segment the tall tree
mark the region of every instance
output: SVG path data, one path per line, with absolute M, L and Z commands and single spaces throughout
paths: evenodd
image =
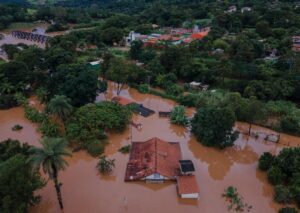
M 234 113 L 230 110 L 226 108 L 210 107 L 201 107 L 197 112 L 194 117 L 192 121 L 192 131 L 196 136 L 198 141 L 203 144 L 207 146 L 212 146 L 220 148 L 224 148 L 228 146 L 232 146 L 238 135 L 233 131 L 233 126 L 235 122 L 235 117 Z
M 66 120 L 68 117 L 72 112 L 73 108 L 71 104 L 70 103 L 70 99 L 63 95 L 55 95 L 50 101 L 47 106 L 47 110 L 49 113 L 57 116 L 63 120 Z
M 43 138 L 41 142 L 42 148 L 33 147 L 29 150 L 32 154 L 29 160 L 33 165 L 37 169 L 41 167 L 46 174 L 48 174 L 50 179 L 54 181 L 56 191 L 59 204 L 61 209 L 63 209 L 63 203 L 61 193 L 61 184 L 58 180 L 58 172 L 65 169 L 68 164 L 64 158 L 67 156 L 71 156 L 70 152 L 66 150 L 67 142 L 64 138 Z
M 134 74 L 136 74 L 131 71 L 136 71 L 135 69 L 131 69 L 132 67 L 129 63 L 124 60 L 124 59 L 115 58 L 110 61 L 110 65 L 107 74 L 106 72 L 106 77 L 110 80 L 111 80 L 117 83 L 117 95 L 119 95 L 123 87 L 127 82 L 128 84 L 128 79 L 134 75 Z

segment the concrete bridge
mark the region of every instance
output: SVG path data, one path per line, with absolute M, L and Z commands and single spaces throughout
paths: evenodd
M 39 43 L 46 43 L 49 37 L 49 36 L 39 34 L 29 33 L 31 32 L 16 31 L 12 31 L 12 36 L 16 38 L 21 39 L 27 40 Z

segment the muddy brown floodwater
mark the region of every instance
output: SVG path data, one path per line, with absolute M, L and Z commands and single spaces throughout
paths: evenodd
M 284 146 L 299 146 L 300 138 L 290 136 L 282 134 L 280 143 L 278 144 L 240 135 L 234 147 L 223 150 L 205 147 L 198 143 L 192 135 L 184 128 L 170 124 L 168 119 L 159 118 L 157 113 L 147 118 L 137 115 L 133 115 L 133 121 L 144 125 L 140 132 L 134 128 L 129 128 L 121 134 L 109 134 L 110 144 L 106 147 L 105 154 L 110 158 L 116 159 L 116 167 L 110 176 L 100 176 L 95 169 L 98 160 L 91 157 L 84 151 L 73 153 L 73 157 L 67 159 L 70 167 L 60 173 L 59 177 L 62 184 L 62 194 L 65 207 L 64 213 L 97 213 L 101 212 L 108 213 L 120 213 L 124 212 L 137 213 L 170 212 L 175 213 L 187 212 L 194 213 L 198 212 L 207 213 L 220 213 L 227 212 L 227 203 L 221 196 L 225 188 L 231 185 L 236 187 L 247 203 L 253 206 L 252 213 L 267 213 L 276 212 L 281 206 L 273 202 L 273 188 L 268 182 L 265 174 L 257 170 L 257 161 L 260 155 L 267 150 L 277 154 Z M 178 198 L 175 183 L 153 184 L 146 184 L 142 182 L 130 183 L 123 182 L 129 154 L 122 154 L 117 151 L 120 147 L 130 144 L 131 133 L 134 141 L 144 141 L 156 136 L 167 141 L 176 141 L 180 142 L 183 158 L 192 160 L 196 168 L 196 176 L 200 191 L 200 200 L 186 200 Z M 0 111 L 0 140 L 10 137 L 36 145 L 40 135 L 35 130 L 36 126 L 32 124 L 23 117 L 24 113 L 22 107 Z M 120 95 L 136 101 L 156 111 L 161 110 L 170 110 L 176 104 L 172 101 L 163 99 L 159 97 L 147 94 L 140 94 L 136 90 L 127 88 L 122 91 Z M 37 206 L 30 208 L 30 213 L 53 213 L 60 212 L 57 201 L 53 183 L 49 181 L 46 187 L 38 192 L 42 197 L 41 203 Z M 109 99 L 115 95 L 115 88 L 111 82 L 106 95 L 100 95 L 97 100 Z M 19 132 L 12 132 L 10 127 L 17 123 L 21 124 L 25 128 Z M 241 129 L 247 129 L 249 124 L 237 123 L 236 128 Z M 264 128 L 253 126 L 260 131 L 271 131 Z M 194 110 L 189 108 L 188 115 L 192 114 Z

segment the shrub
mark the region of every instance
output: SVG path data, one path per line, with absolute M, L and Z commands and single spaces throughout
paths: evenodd
M 171 123 L 185 126 L 187 125 L 189 121 L 188 120 L 187 116 L 185 114 L 185 110 L 184 106 L 176 106 L 176 108 L 175 106 L 171 112 L 170 118 L 171 122 Z
M 129 153 L 131 148 L 131 145 L 129 145 L 121 147 L 118 151 L 124 154 L 127 153 Z
M 298 133 L 300 132 L 299 128 L 300 130 L 299 120 L 297 120 L 297 119 L 290 116 L 285 116 L 281 121 L 281 129 L 286 132 L 291 133 Z
M 292 195 L 289 189 L 285 186 L 281 185 L 277 185 L 275 188 L 275 194 L 274 199 L 276 202 L 286 204 L 291 202 L 292 200 Z
M 107 143 L 103 142 L 102 142 L 98 140 L 94 140 L 94 141 L 88 144 L 87 146 L 87 150 L 90 155 L 94 157 L 96 157 L 102 155 L 104 152 L 105 144 Z
M 45 120 L 44 120 L 39 128 L 39 129 L 44 136 L 51 137 L 57 137 L 61 136 L 60 129 L 59 125 L 50 121 L 47 119 Z
M 197 103 L 197 95 L 191 94 L 187 94 L 189 95 L 180 95 L 179 100 L 178 100 L 180 104 L 188 107 L 196 107 Z
M 39 112 L 34 108 L 27 106 L 25 106 L 25 117 L 29 120 L 35 123 L 41 123 L 48 118 L 47 117 L 45 114 Z
M 144 94 L 149 93 L 149 86 L 146 84 L 141 84 L 140 86 L 139 84 L 138 90 L 139 92 Z
M 177 101 L 177 97 L 173 95 L 166 94 L 166 93 L 151 89 L 150 89 L 149 93 L 157 96 L 161 96 L 160 97 L 172 100 Z
M 231 203 L 228 206 L 228 211 L 233 210 L 237 212 L 242 212 L 246 210 L 249 212 L 252 208 L 252 206 L 244 202 L 244 201 L 243 197 L 239 195 L 236 188 L 232 186 L 229 186 L 225 191 L 222 196 L 227 198 L 226 199 Z
M 18 106 L 19 105 L 14 95 L 1 95 L 0 98 L 0 109 L 7 109 Z
M 113 169 L 115 166 L 115 159 L 108 159 L 104 156 L 102 156 L 102 158 L 101 156 L 97 165 L 97 167 L 98 171 L 102 174 L 107 174 L 111 173 Z
M 278 213 L 298 213 L 297 209 L 290 207 L 284 207 L 286 208 L 281 208 Z
M 172 85 L 168 85 L 166 88 L 166 93 L 170 95 L 178 96 L 184 92 L 184 91 L 183 87 L 176 84 L 170 84 Z
M 259 161 L 258 168 L 263 171 L 267 171 L 271 166 L 274 160 L 274 156 L 268 152 L 266 152 L 260 157 Z

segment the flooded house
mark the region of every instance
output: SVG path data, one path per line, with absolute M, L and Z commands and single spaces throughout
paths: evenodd
M 177 179 L 177 185 L 178 195 L 182 198 L 194 199 L 198 199 L 199 197 L 199 190 L 195 175 L 186 175 L 184 176 L 179 176 Z
M 297 52 L 300 52 L 300 36 L 294 36 L 292 39 L 292 44 L 293 42 L 292 46 L 292 49 Z
M 127 165 L 125 177 L 125 181 L 137 181 L 141 180 L 149 182 L 161 183 L 168 180 L 172 180 L 176 181 L 176 179 L 179 174 L 180 167 L 178 162 L 181 160 L 181 151 L 180 146 L 178 142 L 167 142 L 162 140 L 158 138 L 153 138 L 149 140 L 144 142 L 132 142 L 132 146 L 130 154 L 129 161 Z
M 199 197 L 199 188 L 196 179 L 195 174 L 194 176 L 195 168 L 193 162 L 190 160 L 181 160 L 179 161 L 180 169 L 180 174 L 177 178 L 177 188 L 178 194 L 181 198 L 198 199 Z

